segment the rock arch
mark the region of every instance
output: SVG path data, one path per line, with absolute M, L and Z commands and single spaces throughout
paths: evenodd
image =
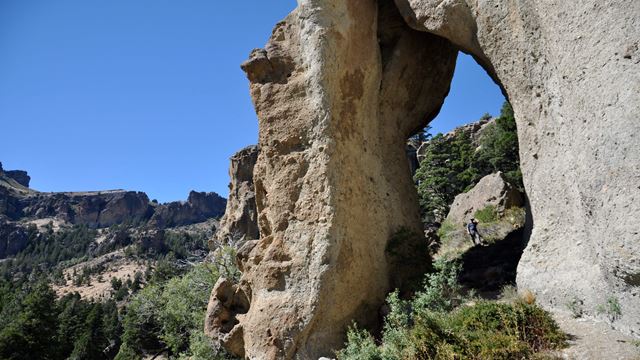
M 260 123 L 260 152 L 254 176 L 261 239 L 244 245 L 239 254 L 244 277 L 233 291 L 250 301 L 249 310 L 224 312 L 233 318 L 234 352 L 252 359 L 329 357 L 342 344 L 344 328 L 354 320 L 373 326 L 386 292 L 400 285 L 420 267 L 400 261 L 386 251 L 392 234 L 400 228 L 420 231 L 417 202 L 404 151 L 404 139 L 436 116 L 448 91 L 458 49 L 471 53 L 507 93 L 517 116 L 523 174 L 535 225 L 518 272 L 518 285 L 532 289 L 543 304 L 559 307 L 571 296 L 579 297 L 592 307 L 614 295 L 622 305 L 623 316 L 617 325 L 627 331 L 639 332 L 640 239 L 636 219 L 640 218 L 640 160 L 638 110 L 640 102 L 640 73 L 638 45 L 640 2 L 620 0 L 608 5 L 589 0 L 580 2 L 516 1 L 414 0 L 378 1 L 300 0 L 298 8 L 276 27 L 265 49 L 254 51 L 243 67 L 251 83 L 251 93 Z M 418 240 L 401 249 L 417 255 Z M 210 307 L 223 306 L 213 293 Z

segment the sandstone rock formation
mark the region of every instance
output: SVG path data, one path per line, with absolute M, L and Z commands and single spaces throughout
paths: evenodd
M 589 310 L 613 297 L 621 304 L 622 316 L 614 325 L 628 332 L 640 333 L 640 257 L 640 233 L 637 229 L 640 207 L 640 150 L 638 146 L 640 93 L 639 4 L 636 0 L 563 2 L 524 0 L 520 2 L 447 0 L 394 0 L 405 21 L 395 16 L 396 9 L 390 1 L 304 0 L 289 17 L 277 25 L 265 49 L 254 51 L 243 67 L 251 83 L 251 92 L 260 122 L 260 152 L 254 176 L 261 238 L 243 257 L 244 273 L 239 287 L 251 301 L 248 313 L 232 318 L 242 330 L 245 355 L 250 358 L 315 358 L 329 355 L 342 344 L 344 327 L 354 320 L 365 326 L 373 325 L 375 312 L 389 289 L 402 283 L 400 268 L 394 268 L 385 253 L 388 238 L 401 226 L 420 231 L 417 203 L 404 150 L 405 139 L 436 115 L 447 93 L 458 48 L 473 55 L 502 88 L 512 104 L 517 120 L 523 178 L 532 209 L 533 230 L 518 270 L 518 285 L 532 290 L 544 306 L 561 307 L 571 298 L 581 298 Z
M 230 175 L 229 193 L 224 214 L 220 222 L 220 226 L 216 234 L 217 240 L 221 243 L 234 243 L 239 240 L 250 240 L 259 238 L 259 232 L 257 218 L 256 202 L 253 178 L 254 168 L 259 152 L 258 146 L 250 146 L 241 150 L 232 156 L 230 160 L 229 177 Z
M 514 207 L 524 207 L 524 202 L 522 197 L 517 189 L 506 181 L 501 171 L 484 177 L 469 191 L 456 196 L 445 221 L 457 225 L 467 223 L 476 212 L 492 205 L 500 216 L 505 210 Z

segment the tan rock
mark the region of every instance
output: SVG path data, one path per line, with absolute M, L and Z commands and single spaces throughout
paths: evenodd
M 574 297 L 583 300 L 590 316 L 595 316 L 595 308 L 613 298 L 620 303 L 622 316 L 612 325 L 628 333 L 640 334 L 640 280 L 640 235 L 637 224 L 640 214 L 640 149 L 638 145 L 640 90 L 640 56 L 637 45 L 640 38 L 640 1 L 626 0 L 604 3 L 594 0 L 561 2 L 529 0 L 515 2 L 454 0 L 395 0 L 405 19 L 412 27 L 444 37 L 474 56 L 508 95 L 517 119 L 521 165 L 526 192 L 530 201 L 533 224 L 531 235 L 518 268 L 518 286 L 530 289 L 543 306 L 561 308 Z
M 243 67 L 251 82 L 251 92 L 260 122 L 260 152 L 254 176 L 261 237 L 244 256 L 242 286 L 251 302 L 247 314 L 237 318 L 243 334 L 245 356 L 253 359 L 330 357 L 342 343 L 345 327 L 354 320 L 365 326 L 372 325 L 386 292 L 402 282 L 401 269 L 392 266 L 385 251 L 391 235 L 401 227 L 420 231 L 416 193 L 410 178 L 404 147 L 406 138 L 436 115 L 449 88 L 456 52 L 447 40 L 474 56 L 510 97 L 518 123 L 523 177 L 532 210 L 534 228 L 518 270 L 518 282 L 546 306 L 560 307 L 571 296 L 581 297 L 591 310 L 611 296 L 619 300 L 623 315 L 614 325 L 629 332 L 640 331 L 637 276 L 640 271 L 640 236 L 636 225 L 640 214 L 640 161 L 638 109 L 640 102 L 640 62 L 636 44 L 640 34 L 640 3 L 634 0 L 562 2 L 536 0 L 467 2 L 463 0 L 395 0 L 407 23 L 419 31 L 411 30 L 395 16 L 390 2 L 361 1 L 305 0 L 287 19 L 277 25 L 265 50 L 254 51 Z
M 226 205 L 225 213 L 220 222 L 220 227 L 216 233 L 216 237 L 219 242 L 227 244 L 234 243 L 239 240 L 250 240 L 259 238 L 259 231 L 257 221 L 257 215 L 255 193 L 253 179 L 254 168 L 258 155 L 259 151 L 257 146 L 250 146 L 241 150 L 232 156 L 230 160 L 229 177 L 230 175 L 229 196 Z
M 458 225 L 468 223 L 478 210 L 482 210 L 489 206 L 493 206 L 499 215 L 503 214 L 506 209 L 516 206 L 519 207 L 524 206 L 523 198 L 517 189 L 506 181 L 502 172 L 498 172 L 484 177 L 469 191 L 456 196 L 445 221 Z

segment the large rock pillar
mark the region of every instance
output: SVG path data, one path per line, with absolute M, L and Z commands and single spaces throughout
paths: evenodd
M 232 349 L 238 349 L 238 334 L 242 333 L 244 355 L 252 359 L 293 358 L 307 359 L 333 355 L 343 344 L 346 327 L 354 320 L 365 326 L 376 326 L 378 310 L 391 287 L 404 287 L 411 276 L 421 272 L 430 263 L 420 236 L 395 244 L 393 253 L 386 251 L 392 234 L 403 228 L 421 234 L 417 198 L 405 152 L 406 138 L 427 123 L 438 111 L 449 89 L 456 53 L 448 41 L 407 28 L 392 2 L 379 7 L 376 1 L 317 1 L 305 1 L 285 20 L 277 25 L 265 49 L 254 51 L 243 67 L 251 83 L 251 93 L 258 116 L 260 153 L 254 175 L 261 240 L 247 243 L 241 250 L 243 277 L 235 292 L 242 292 L 250 301 L 249 309 L 232 315 L 228 321 L 234 324 Z M 217 299 L 214 291 L 212 309 L 219 309 L 230 299 Z

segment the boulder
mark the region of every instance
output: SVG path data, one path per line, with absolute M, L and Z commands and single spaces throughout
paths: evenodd
M 514 207 L 523 207 L 524 203 L 523 198 L 519 191 L 512 185 L 506 181 L 502 172 L 498 172 L 483 177 L 472 189 L 465 193 L 460 194 L 455 197 L 445 221 L 456 225 L 468 223 L 477 211 L 482 210 L 490 206 L 494 208 L 498 216 L 504 214 L 505 210 Z
M 259 238 L 259 232 L 257 218 L 256 202 L 253 178 L 254 167 L 257 160 L 259 151 L 257 146 L 250 146 L 241 150 L 232 156 L 230 160 L 229 177 L 230 175 L 229 194 L 224 215 L 220 222 L 220 226 L 215 235 L 219 243 L 234 243 L 239 240 L 250 240 Z

